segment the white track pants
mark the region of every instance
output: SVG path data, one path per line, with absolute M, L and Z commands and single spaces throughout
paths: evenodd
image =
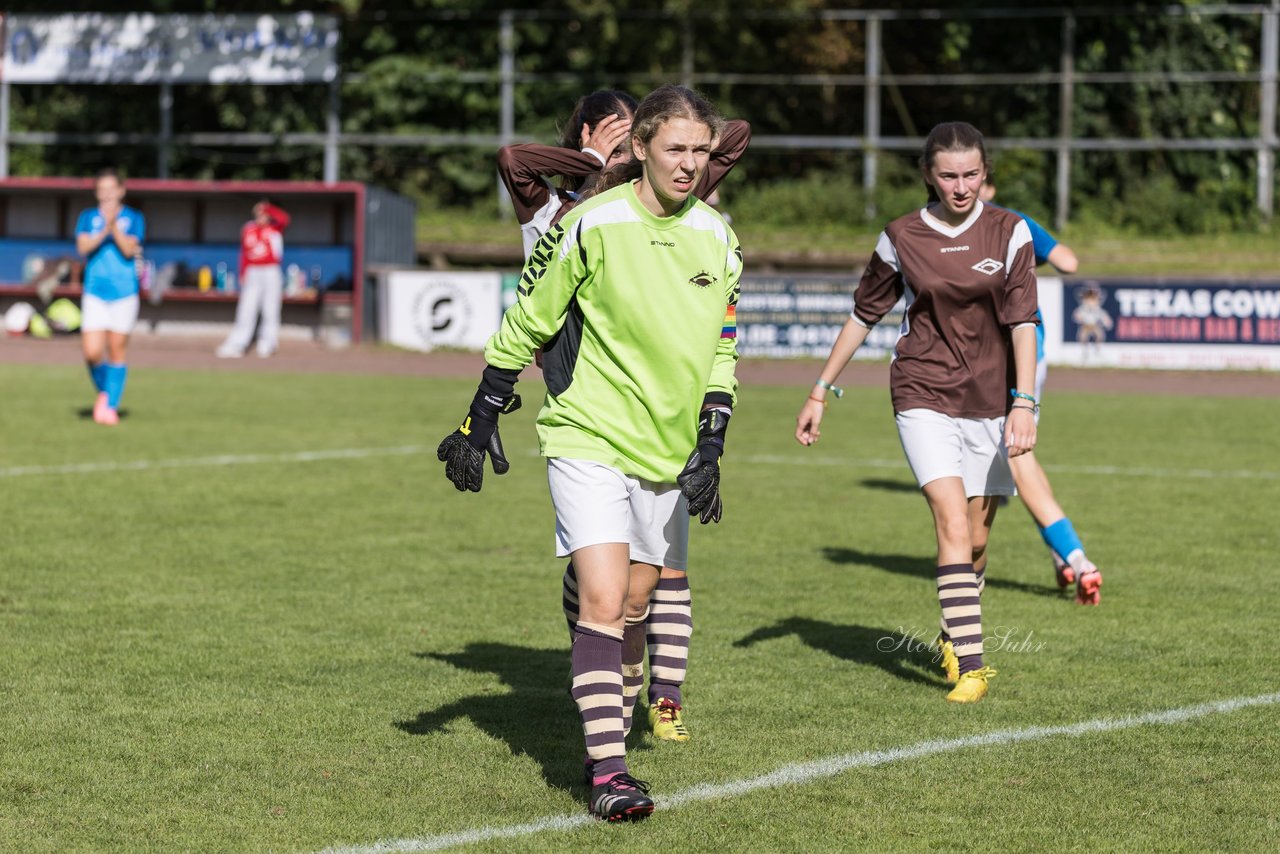
M 261 314 L 261 324 L 256 345 L 260 354 L 270 354 L 277 350 L 280 324 L 283 277 L 281 268 L 277 265 L 252 265 L 247 268 L 242 281 L 233 330 L 223 346 L 227 349 L 243 353 L 253 339 L 254 329 Z

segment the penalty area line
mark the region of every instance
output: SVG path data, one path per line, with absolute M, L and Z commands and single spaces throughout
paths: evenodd
M 1117 718 L 1099 718 L 1066 725 L 1009 729 L 955 739 L 931 740 L 896 748 L 852 753 L 809 762 L 788 764 L 768 774 L 726 783 L 701 785 L 655 800 L 659 809 L 678 808 L 692 803 L 747 794 L 769 788 L 800 785 L 833 777 L 849 770 L 873 767 L 975 747 L 996 747 L 1057 737 L 1072 738 L 1145 726 L 1173 725 L 1212 715 L 1230 713 L 1243 709 L 1280 703 L 1280 692 L 1275 692 Z M 318 854 L 388 854 L 435 851 L 492 840 L 518 838 L 549 831 L 568 830 L 593 822 L 589 815 L 579 814 L 547 817 L 523 824 L 503 827 L 486 827 L 415 839 L 386 840 L 367 845 L 329 847 Z

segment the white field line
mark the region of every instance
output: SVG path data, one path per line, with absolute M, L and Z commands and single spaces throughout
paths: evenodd
M 1188 469 L 1149 467 L 1081 466 L 1048 464 L 1043 466 L 1048 472 L 1083 475 L 1099 475 L 1144 478 L 1241 479 L 1280 480 L 1280 472 L 1263 470 L 1240 470 Z M 813 456 L 750 455 L 737 458 L 746 463 L 761 465 L 816 466 L 848 468 L 875 468 L 900 469 L 909 474 L 905 460 L 857 459 Z
M 89 462 L 57 465 L 40 465 L 0 468 L 0 479 L 30 476 L 93 474 L 179 468 L 274 464 L 370 458 L 388 456 L 409 456 L 434 453 L 434 447 L 412 445 L 399 447 L 334 449 L 272 454 L 233 454 L 202 457 L 149 460 Z M 1280 480 L 1280 472 L 1263 470 L 1230 470 L 1135 467 L 1046 465 L 1046 470 L 1054 473 L 1164 479 L 1168 478 Z M 859 459 L 820 456 L 798 453 L 794 455 L 749 455 L 732 458 L 747 464 L 788 466 L 889 469 L 907 471 L 905 460 Z M 536 451 L 525 455 L 536 458 Z
M 354 448 L 267 454 L 234 454 L 188 458 L 175 458 L 154 460 L 112 461 L 14 467 L 0 469 L 0 479 L 27 476 L 90 474 L 198 467 L 213 467 L 308 462 L 331 460 L 360 459 L 373 457 L 418 455 L 431 450 L 424 446 L 404 446 L 383 448 Z
M 762 776 L 719 784 L 702 785 L 656 800 L 660 809 L 677 808 L 691 803 L 736 796 L 774 787 L 800 785 L 835 776 L 849 770 L 872 767 L 974 747 L 996 747 L 1060 736 L 1071 738 L 1144 726 L 1177 724 L 1209 715 L 1230 713 L 1241 709 L 1280 703 L 1279 692 L 1117 718 L 1100 718 L 1067 725 L 1004 730 L 956 739 L 926 741 L 903 747 L 847 754 L 809 762 L 789 764 Z M 549 831 L 567 830 L 589 823 L 593 820 L 584 814 L 551 816 L 522 824 L 503 827 L 486 827 L 429 837 L 381 841 L 370 845 L 328 848 L 319 854 L 385 854 L 433 851 L 492 840 L 517 838 Z

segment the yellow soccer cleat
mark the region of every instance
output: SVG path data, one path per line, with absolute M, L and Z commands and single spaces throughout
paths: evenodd
M 662 698 L 656 703 L 649 705 L 649 722 L 654 736 L 659 739 L 682 742 L 689 740 L 690 735 L 683 722 L 681 713 L 682 709 L 681 705 L 667 698 Z
M 952 642 L 943 640 L 941 634 L 935 640 L 934 644 L 939 650 L 940 662 L 945 674 L 945 680 L 947 684 L 956 684 L 959 678 L 959 664 Z
M 989 666 L 985 666 L 980 669 L 968 672 L 960 676 L 955 688 L 946 696 L 947 702 L 958 703 L 975 703 L 982 699 L 987 693 L 989 680 L 998 673 Z

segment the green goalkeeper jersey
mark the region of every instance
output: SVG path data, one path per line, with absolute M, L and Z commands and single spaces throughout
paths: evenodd
M 516 302 L 506 311 L 500 329 L 486 342 L 485 359 L 493 367 L 518 371 L 529 364 L 541 346 L 548 394 L 536 421 L 542 456 L 592 460 L 649 481 L 673 483 L 697 441 L 697 422 L 705 394 L 716 391 L 736 399 L 736 310 L 742 261 L 737 238 L 718 212 L 692 196 L 676 215 L 658 218 L 641 204 L 630 181 L 578 205 L 536 243 L 523 272 Z

